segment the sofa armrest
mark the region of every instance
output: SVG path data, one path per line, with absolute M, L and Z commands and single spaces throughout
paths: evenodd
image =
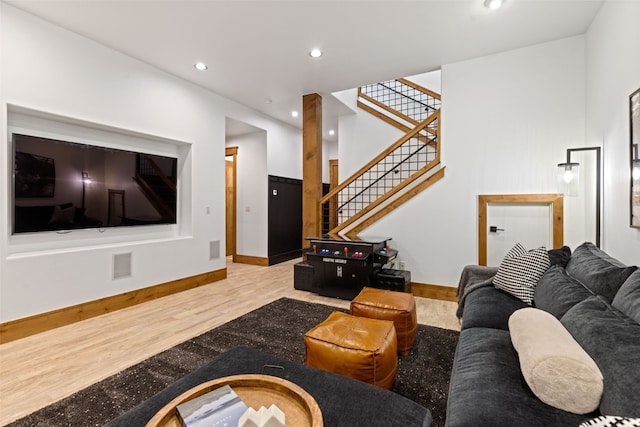
M 493 278 L 498 271 L 498 267 L 474 265 L 468 265 L 463 268 L 457 290 L 457 294 L 459 303 L 457 311 L 457 317 L 461 319 L 464 306 L 464 301 L 467 295 L 474 290 L 481 287 L 492 285 Z

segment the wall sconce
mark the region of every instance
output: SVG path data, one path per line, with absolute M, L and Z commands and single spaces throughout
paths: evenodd
M 596 155 L 596 201 L 595 214 L 596 230 L 595 243 L 596 247 L 600 248 L 601 223 L 601 147 L 586 147 L 582 148 L 567 149 L 566 163 L 558 163 L 558 190 L 567 196 L 578 196 L 579 172 L 579 163 L 571 162 L 571 153 L 578 151 L 595 151 Z

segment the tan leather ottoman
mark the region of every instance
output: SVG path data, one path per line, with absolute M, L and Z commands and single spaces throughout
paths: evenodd
M 304 337 L 306 352 L 306 365 L 349 377 L 384 388 L 390 389 L 394 383 L 397 371 L 397 341 L 395 329 L 393 322 L 353 316 L 340 312 L 333 312 L 327 319 L 306 333 Z
M 409 354 L 414 342 L 417 330 L 417 318 L 415 300 L 412 294 L 366 287 L 352 301 L 350 307 L 352 315 L 356 316 L 393 321 L 395 326 L 398 342 L 398 351 L 401 355 L 405 355 Z

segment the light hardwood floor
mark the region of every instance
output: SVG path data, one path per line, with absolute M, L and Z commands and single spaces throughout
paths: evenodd
M 74 393 L 164 350 L 279 298 L 285 297 L 349 308 L 349 302 L 293 289 L 293 266 L 299 259 L 269 267 L 263 267 L 227 262 L 227 279 L 207 285 L 15 341 L 0 345 L 0 425 L 4 425 Z M 455 316 L 456 304 L 416 297 L 419 323 L 459 330 L 459 323 Z

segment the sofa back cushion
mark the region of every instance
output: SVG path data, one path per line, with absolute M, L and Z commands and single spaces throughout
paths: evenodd
M 568 275 L 565 269 L 558 265 L 554 265 L 543 274 L 535 288 L 534 299 L 534 303 L 535 307 L 546 311 L 552 314 L 559 319 L 573 306 L 594 294 L 580 282 L 576 279 Z
M 625 281 L 637 268 L 634 266 L 628 267 L 610 256 L 589 242 L 585 242 L 574 250 L 570 260 L 567 265 L 566 270 L 568 274 L 581 282 L 595 294 L 603 296 L 608 302 L 612 302 L 619 288 Z
M 640 390 L 640 335 L 640 324 L 622 313 L 599 296 L 592 296 L 574 306 L 562 317 L 561 322 L 576 340 L 595 361 L 603 375 L 604 381 L 604 391 L 600 406 L 600 412 L 604 415 L 616 415 L 630 417 L 640 417 L 640 406 L 639 402 Z
M 616 295 L 612 303 L 613 306 L 640 324 L 640 269 L 638 269 L 623 283 Z

